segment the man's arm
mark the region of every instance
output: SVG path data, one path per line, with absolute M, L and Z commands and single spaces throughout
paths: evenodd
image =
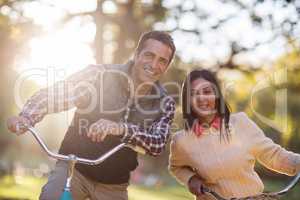
M 101 67 L 96 65 L 90 65 L 84 69 L 72 75 L 68 78 L 66 80 L 55 83 L 53 86 L 46 88 L 42 89 L 37 92 L 27 101 L 19 115 L 21 117 L 26 118 L 30 125 L 33 126 L 37 123 L 42 120 L 44 116 L 51 113 L 55 113 L 63 111 L 70 109 L 74 107 L 80 107 L 84 102 L 88 100 L 90 93 L 90 87 L 94 86 L 94 84 L 101 69 Z
M 173 121 L 175 112 L 175 102 L 173 98 L 167 97 L 164 104 L 162 116 L 158 119 L 151 125 L 149 129 L 143 129 L 143 128 L 133 124 L 125 124 L 127 130 L 126 130 L 122 140 L 126 143 L 132 144 L 133 146 L 137 146 L 144 148 L 148 154 L 153 156 L 157 156 L 162 153 L 164 149 L 170 135 L 170 127 Z

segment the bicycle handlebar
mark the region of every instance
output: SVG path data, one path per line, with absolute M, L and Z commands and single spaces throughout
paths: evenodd
M 300 179 L 300 171 L 291 181 L 287 186 L 278 192 L 274 193 L 277 195 L 282 195 L 286 193 L 294 187 L 295 187 L 298 182 Z
M 128 144 L 122 143 L 118 145 L 101 156 L 97 159 L 94 160 L 82 158 L 72 155 L 64 155 L 56 153 L 54 153 L 48 149 L 48 148 L 39 135 L 33 127 L 27 127 L 29 131 L 34 137 L 42 148 L 46 153 L 48 156 L 58 160 L 63 160 L 68 161 L 72 159 L 74 160 L 75 158 L 76 162 L 77 162 L 89 165 L 97 165 L 101 163 L 113 154 L 125 147 L 131 148 L 132 149 L 142 154 L 145 154 L 145 150 L 141 148 L 135 147 L 132 146 Z
M 281 190 L 277 192 L 264 193 L 254 196 L 245 197 L 241 198 L 233 198 L 227 199 L 223 197 L 214 191 L 206 187 L 203 187 L 202 185 L 202 190 L 204 193 L 208 193 L 212 195 L 215 199 L 220 200 L 250 200 L 274 199 L 279 199 L 277 198 L 285 194 L 290 191 L 293 187 L 295 187 L 298 182 L 300 179 L 300 171 L 289 183 L 286 187 Z

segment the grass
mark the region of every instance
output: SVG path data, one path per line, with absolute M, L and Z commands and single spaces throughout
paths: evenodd
M 46 179 L 42 179 L 31 177 L 16 177 L 6 176 L 0 180 L 0 199 L 27 199 L 34 200 L 38 199 L 39 193 L 42 186 L 45 183 Z M 187 190 L 179 185 L 158 187 L 148 187 L 133 185 L 129 186 L 129 200 L 141 200 L 139 199 L 147 200 L 170 200 L 168 199 L 177 200 L 192 200 L 194 199 L 191 194 L 189 194 Z M 284 186 L 286 184 L 279 181 L 265 181 L 266 186 L 266 190 L 271 191 L 276 191 Z M 298 185 L 286 196 L 281 199 L 288 200 L 298 200 L 300 195 L 300 190 Z
M 1 198 L 22 199 L 30 199 L 34 200 L 38 199 L 38 197 L 40 190 L 41 186 L 45 183 L 46 179 L 40 179 L 32 177 L 17 177 L 13 178 L 12 176 L 6 176 L 0 180 L 0 200 Z
M 0 180 L 0 200 L 5 198 L 10 199 L 27 199 L 34 200 L 38 199 L 39 194 L 42 186 L 45 183 L 46 179 L 42 179 L 30 177 L 19 177 L 13 178 L 10 176 L 6 176 Z M 133 185 L 129 187 L 129 200 L 141 200 L 139 199 L 147 200 L 168 200 L 170 199 L 175 200 L 192 200 L 193 198 L 184 188 L 180 186 L 160 187 L 152 188 Z
M 137 186 L 130 186 L 129 191 L 129 199 L 132 200 L 141 200 L 139 199 L 148 200 L 170 200 L 168 199 L 177 200 L 192 200 L 194 199 L 192 195 L 184 188 L 180 186 L 173 186 L 167 187 L 153 188 Z

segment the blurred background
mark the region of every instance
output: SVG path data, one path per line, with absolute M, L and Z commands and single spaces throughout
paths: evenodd
M 243 111 L 248 113 L 266 133 L 269 137 L 289 150 L 300 153 L 300 37 L 300 0 L 211 0 L 207 1 L 195 0 L 38 0 L 0 0 L 0 87 L 1 91 L 0 122 L 0 199 L 37 199 L 41 188 L 54 164 L 54 160 L 49 160 L 29 134 L 19 137 L 9 133 L 6 127 L 6 119 L 12 115 L 17 115 L 28 97 L 38 90 L 66 77 L 92 63 L 124 63 L 131 57 L 141 32 L 155 29 L 169 31 L 174 38 L 177 48 L 176 57 L 163 81 L 168 84 L 171 79 L 180 85 L 189 71 L 196 68 L 206 68 L 214 71 L 222 82 L 223 91 L 233 112 Z M 140 166 L 132 175 L 129 193 L 130 200 L 138 200 L 193 199 L 186 189 L 179 185 L 167 172 L 168 156 L 168 149 L 158 159 L 147 156 L 140 157 Z M 58 149 L 67 127 L 71 121 L 74 110 L 48 116 L 36 126 L 52 151 Z M 273 173 L 258 165 L 257 169 L 266 184 L 266 190 L 273 191 L 285 185 L 290 178 Z M 171 84 L 166 87 L 178 101 L 176 117 L 172 130 L 173 133 L 182 128 L 179 96 L 181 88 Z M 300 190 L 298 185 L 285 199 L 293 200 L 299 199 Z

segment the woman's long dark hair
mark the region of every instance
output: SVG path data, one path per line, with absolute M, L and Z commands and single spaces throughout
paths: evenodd
M 228 105 L 225 100 L 221 91 L 220 86 L 214 74 L 211 72 L 207 70 L 201 69 L 203 70 L 197 70 L 191 71 L 185 80 L 182 89 L 182 110 L 184 122 L 184 129 L 186 130 L 190 130 L 193 126 L 193 124 L 197 121 L 198 117 L 191 107 L 190 99 L 191 95 L 191 84 L 194 80 L 199 79 L 203 79 L 211 83 L 214 87 L 215 92 L 217 97 L 216 99 L 217 115 L 221 118 L 220 122 L 221 122 L 220 134 L 220 138 L 224 137 L 225 135 L 228 140 L 229 138 L 229 128 L 230 110 Z M 224 127 L 225 127 L 225 132 L 224 134 L 223 128 Z

